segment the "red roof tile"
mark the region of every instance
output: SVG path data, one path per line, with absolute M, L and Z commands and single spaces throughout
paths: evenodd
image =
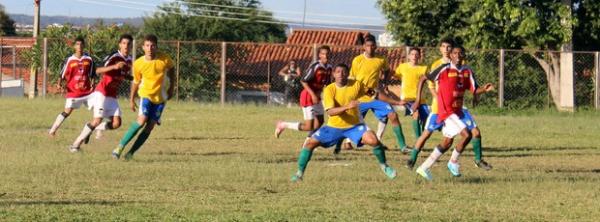
M 286 42 L 288 44 L 317 44 L 340 45 L 350 46 L 353 45 L 360 45 L 363 37 L 369 33 L 365 31 L 348 31 L 326 30 L 297 29 L 293 30 L 291 35 Z

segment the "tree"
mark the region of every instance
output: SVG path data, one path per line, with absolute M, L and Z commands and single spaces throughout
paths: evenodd
M 0 36 L 12 36 L 16 35 L 16 32 L 14 24 L 15 23 L 8 15 L 5 11 L 5 7 L 4 6 L 0 4 Z
M 529 50 L 531 55 L 539 64 L 545 72 L 551 95 L 555 105 L 559 102 L 560 54 L 556 52 L 536 53 L 535 50 L 560 50 L 562 45 L 575 40 L 585 39 L 587 41 L 575 41 L 574 49 L 587 49 L 597 46 L 600 34 L 600 18 L 598 11 L 600 5 L 599 1 L 574 0 L 567 6 L 564 1 L 556 0 L 549 1 L 537 0 L 506 0 L 502 1 L 490 0 L 448 0 L 444 1 L 428 0 L 417 2 L 406 0 L 379 0 L 378 4 L 389 21 L 387 29 L 396 37 L 399 42 L 411 42 L 410 38 L 417 39 L 416 43 L 432 46 L 444 35 L 453 35 L 468 47 L 473 48 L 500 48 L 523 49 Z M 412 4 L 426 7 L 401 8 Z M 441 2 L 439 7 L 434 6 L 437 2 Z M 408 22 L 416 25 L 402 24 Z M 449 22 L 439 22 L 445 20 Z
M 271 13 L 261 9 L 261 5 L 259 1 L 255 0 L 213 0 L 209 1 L 185 0 L 165 4 L 159 7 L 159 11 L 153 14 L 153 16 L 144 19 L 144 32 L 149 33 L 156 33 L 161 39 L 180 40 L 208 40 L 227 41 L 282 42 L 286 39 L 284 27 L 286 26 L 280 24 L 273 18 Z M 227 6 L 225 7 L 217 7 L 216 5 Z

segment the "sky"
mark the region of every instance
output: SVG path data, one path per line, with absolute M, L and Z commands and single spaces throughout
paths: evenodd
M 155 9 L 157 5 L 175 0 L 42 0 L 41 11 L 42 15 L 57 15 L 91 17 L 102 17 L 106 18 L 125 17 L 137 17 L 150 14 Z M 339 24 L 352 25 L 373 25 L 382 26 L 385 24 L 385 20 L 379 9 L 376 8 L 376 0 L 306 0 L 306 22 L 317 23 Z M 281 20 L 301 22 L 303 18 L 304 0 L 261 0 L 264 8 L 273 12 L 275 17 Z M 33 15 L 33 0 L 2 0 L 0 3 L 4 5 L 8 13 L 23 14 Z

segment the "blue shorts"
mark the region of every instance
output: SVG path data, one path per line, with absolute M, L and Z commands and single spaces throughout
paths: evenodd
M 430 112 L 430 108 L 428 105 L 424 104 L 420 104 L 417 109 L 417 111 L 419 114 L 419 118 L 420 122 L 425 123 L 428 117 Z M 404 105 L 405 107 L 405 116 L 412 116 L 413 112 L 412 111 L 412 104 L 413 106 L 414 102 L 409 102 Z
M 362 116 L 364 118 L 369 110 L 372 110 L 377 119 L 381 122 L 383 122 L 387 123 L 387 115 L 390 113 L 394 112 L 394 110 L 391 105 L 387 103 L 380 100 L 375 99 L 374 101 L 359 104 L 359 109 Z
M 325 125 L 321 127 L 315 132 L 313 133 L 312 138 L 319 141 L 322 146 L 327 148 L 337 144 L 337 143 L 345 138 L 349 139 L 355 144 L 360 147 L 362 145 L 361 141 L 363 134 L 367 131 L 367 127 L 362 123 L 349 128 L 336 128 Z
M 152 103 L 149 99 L 145 98 L 140 98 L 140 102 L 139 111 L 138 115 L 143 115 L 154 121 L 159 122 L 163 111 L 165 106 L 165 103 L 156 104 Z
M 431 113 L 428 117 L 426 121 L 425 128 L 428 131 L 432 132 L 436 130 L 441 130 L 443 126 L 443 122 L 437 123 L 437 121 L 438 115 L 434 113 Z M 477 125 L 475 121 L 469 111 L 465 108 L 462 109 L 463 115 L 460 120 L 466 125 L 468 130 L 470 131 L 477 127 Z

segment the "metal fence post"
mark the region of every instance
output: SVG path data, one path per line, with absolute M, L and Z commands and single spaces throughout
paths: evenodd
M 221 83 L 221 87 L 220 92 L 221 90 L 220 101 L 220 102 L 223 107 L 225 103 L 226 83 L 226 42 L 222 42 L 222 46 L 221 51 L 222 49 L 221 56 L 221 80 L 220 78 Z
M 0 98 L 2 95 L 2 82 L 4 74 L 2 73 L 3 63 L 2 65 L 3 52 L 3 48 L 1 44 L 0 45 Z
M 180 69 L 180 42 L 178 39 L 177 43 L 177 47 L 176 62 L 176 87 L 175 85 L 176 93 L 176 101 L 179 101 L 179 93 Z
M 17 46 L 13 45 L 12 50 L 12 58 L 13 68 L 12 73 L 15 78 L 17 77 L 16 66 L 16 47 Z M 19 77 L 20 79 L 20 76 Z
M 42 67 L 43 71 L 42 76 L 43 80 L 42 81 L 42 96 L 45 98 L 47 92 L 48 68 L 47 46 L 47 38 L 43 38 L 43 65 Z
M 594 62 L 595 72 L 595 84 L 594 88 L 595 88 L 594 92 L 595 96 L 595 107 L 596 109 L 600 109 L 600 64 L 600 52 L 595 52 L 595 58 Z
M 314 44 L 313 45 L 313 51 L 312 49 L 313 61 L 312 59 L 311 63 L 318 60 L 318 55 L 317 48 L 318 48 L 316 43 Z
M 500 49 L 499 67 L 498 84 L 498 107 L 503 109 L 504 105 L 504 64 L 504 59 L 505 53 L 504 49 Z
M 270 104 L 270 98 L 271 94 L 270 90 L 271 86 L 271 65 L 272 57 L 270 54 L 269 59 L 267 62 L 267 90 L 266 94 L 267 94 L 266 98 L 267 100 L 267 104 Z

